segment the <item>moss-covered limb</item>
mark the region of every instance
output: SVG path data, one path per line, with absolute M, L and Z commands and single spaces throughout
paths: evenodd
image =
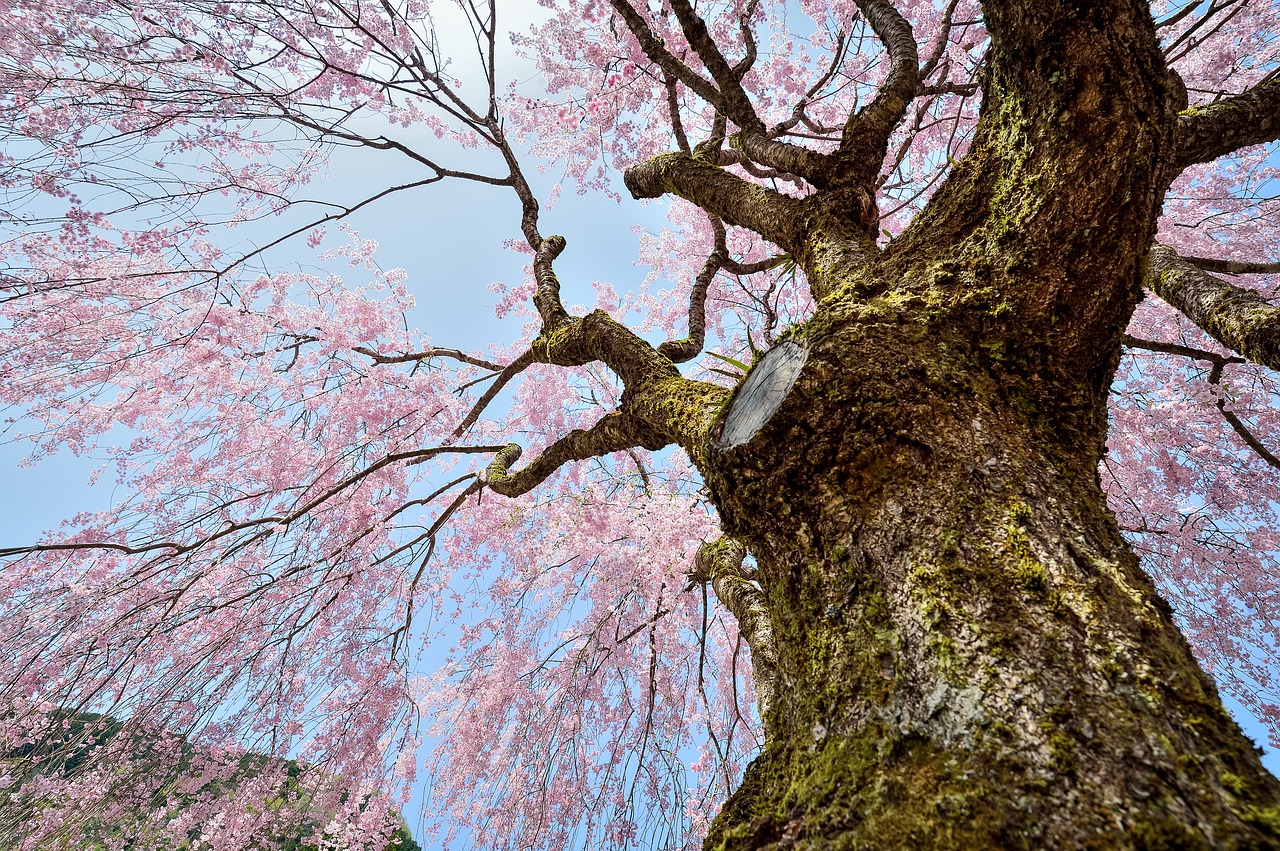
M 798 249 L 804 238 L 805 205 L 803 201 L 786 196 L 733 175 L 710 163 L 685 154 L 669 152 L 628 168 L 624 175 L 624 183 L 636 199 L 656 198 L 668 193 L 678 195 L 727 223 L 750 229 L 791 253 Z
M 554 236 L 543 239 L 534 261 L 537 290 L 534 298 L 545 326 L 528 351 L 511 364 L 468 415 L 458 432 L 470 426 L 503 382 L 535 362 L 570 368 L 600 361 L 618 376 L 624 386 L 619 408 L 588 429 L 573 431 L 556 441 L 515 474 L 509 470 L 522 453 L 518 444 L 509 444 L 499 452 L 487 470 L 487 485 L 494 491 L 511 497 L 527 492 L 565 463 L 640 447 L 656 450 L 674 442 L 682 445 L 696 461 L 704 456 L 712 421 L 727 391 L 719 387 L 683 378 L 671 359 L 603 311 L 594 311 L 582 317 L 569 316 L 559 300 L 559 283 L 551 265 L 566 245 L 562 237 Z M 703 330 L 700 303 L 691 303 L 691 329 L 700 338 Z M 713 253 L 702 290 L 718 266 L 718 254 Z
M 694 571 L 689 576 L 693 582 L 709 582 L 717 598 L 735 618 L 741 635 L 751 649 L 754 682 L 758 706 L 761 716 L 767 714 L 776 684 L 776 661 L 770 616 L 761 591 L 744 573 L 743 564 L 748 550 L 738 541 L 726 535 L 700 545 L 695 557 Z
M 885 157 L 889 137 L 903 118 L 920 85 L 918 48 L 910 24 L 888 0 L 857 0 L 857 5 L 886 49 L 890 58 L 890 71 L 873 100 L 863 109 L 849 117 L 843 129 L 841 142 L 837 153 L 843 180 L 864 187 L 871 185 L 878 173 Z
M 1260 144 L 1280 139 L 1280 72 L 1273 70 L 1267 77 L 1246 91 L 1208 105 L 1185 110 L 1178 116 L 1176 128 L 1176 144 L 1172 165 L 1179 171 L 1193 164 L 1208 162 L 1247 146 Z
M 588 429 L 576 429 L 555 441 L 534 459 L 515 473 L 510 472 L 510 468 L 520 457 L 522 450 L 518 444 L 509 444 L 498 452 L 486 470 L 485 481 L 490 489 L 504 496 L 513 497 L 527 493 L 566 463 L 601 456 L 642 446 L 657 450 L 668 443 L 635 418 L 614 410 Z
M 1195 324 L 1219 342 L 1254 362 L 1280 370 L 1280 309 L 1270 304 L 1255 291 L 1233 285 L 1211 275 L 1178 256 L 1174 249 L 1156 243 L 1149 252 L 1146 284 L 1161 298 L 1180 311 Z

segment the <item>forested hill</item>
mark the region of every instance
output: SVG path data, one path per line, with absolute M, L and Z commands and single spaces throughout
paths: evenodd
M 143 773 L 166 772 L 173 777 L 152 799 L 130 806 L 123 815 L 93 820 L 91 825 L 66 834 L 60 851 L 105 851 L 119 849 L 162 849 L 166 851 L 200 851 L 198 827 L 185 839 L 172 839 L 161 827 L 180 818 L 197 799 L 234 796 L 243 782 L 260 774 L 271 758 L 254 752 L 243 755 L 228 779 L 212 779 L 193 792 L 181 781 L 189 775 L 198 750 L 183 739 L 176 750 L 181 754 L 174 765 L 173 750 L 157 747 L 160 736 L 147 736 L 131 728 L 126 735 L 131 735 L 134 768 Z M 61 732 L 3 754 L 0 775 L 7 775 L 9 788 L 37 776 L 71 778 L 89 767 L 94 750 L 113 742 L 127 727 L 115 717 L 93 713 L 65 713 L 50 720 L 50 728 Z M 297 826 L 260 844 L 255 840 L 251 850 L 318 851 L 311 835 L 318 819 L 306 810 L 306 798 L 295 781 L 302 769 L 294 760 L 283 763 L 287 779 L 274 799 L 261 802 L 262 808 L 272 810 L 293 809 L 297 818 L 284 818 Z M 39 818 L 39 806 L 0 795 L 0 851 L 19 849 L 29 821 Z M 402 819 L 383 851 L 422 851 Z

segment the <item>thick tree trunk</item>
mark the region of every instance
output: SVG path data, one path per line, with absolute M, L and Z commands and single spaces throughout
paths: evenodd
M 973 148 L 920 218 L 873 264 L 838 273 L 808 254 L 808 276 L 828 280 L 816 316 L 788 337 L 787 364 L 807 353 L 794 384 L 774 381 L 781 403 L 756 432 L 721 423 L 700 463 L 728 533 L 754 553 L 771 626 L 776 672 L 764 750 L 714 824 L 706 848 L 1280 848 L 1280 786 L 1228 715 L 1106 508 L 1096 469 L 1105 445 L 1107 394 L 1168 177 L 1178 93 L 1165 76 L 1145 4 L 1112 4 L 1086 13 L 1045 3 L 987 10 L 995 59 Z M 725 415 L 736 422 L 754 396 L 740 389 Z M 818 212 L 809 226 L 829 233 L 838 229 Z
M 1073 390 L 1018 371 L 980 342 L 924 324 L 867 326 L 860 321 L 813 337 L 806 369 L 781 408 L 754 439 L 727 452 L 713 485 L 728 532 L 745 541 L 757 558 L 771 619 L 777 674 L 764 751 L 716 822 L 707 848 L 1280 848 L 1280 789 L 1225 711 L 1107 510 L 1097 479 L 1102 394 L 1089 406 L 1072 406 Z

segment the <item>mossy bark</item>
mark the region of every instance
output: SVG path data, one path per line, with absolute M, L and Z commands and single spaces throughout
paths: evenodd
M 755 555 L 776 658 L 765 749 L 714 823 L 705 848 L 1280 848 L 1280 787 L 1228 715 L 1107 509 L 1096 473 L 1106 435 L 1106 401 L 1125 326 L 1139 295 L 1143 263 L 1171 171 L 1179 91 L 1168 82 L 1143 3 L 1060 7 L 1047 3 L 987 8 L 995 57 L 972 150 L 909 230 L 870 264 L 824 265 L 824 258 L 867 254 L 816 249 L 794 252 L 810 279 L 825 281 L 817 314 L 787 338 L 807 348 L 806 364 L 782 404 L 754 436 L 737 446 L 718 441 L 714 429 L 697 456 L 727 532 Z M 849 229 L 829 197 L 810 206 L 801 227 L 824 241 Z

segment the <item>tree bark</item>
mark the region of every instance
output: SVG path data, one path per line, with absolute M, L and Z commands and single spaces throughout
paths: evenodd
M 746 415 L 733 397 L 695 455 L 728 534 L 755 555 L 773 652 L 765 748 L 712 826 L 706 849 L 945 848 L 1280 848 L 1280 786 L 1229 716 L 1109 512 L 1096 474 L 1106 436 L 1106 400 L 1166 186 L 1178 168 L 1174 142 L 1180 98 L 1162 64 L 1145 3 L 1060 6 L 1049 3 L 987 5 L 993 60 L 974 146 L 912 227 L 871 264 L 834 268 L 821 258 L 856 255 L 828 244 L 859 214 L 813 202 L 788 236 L 797 243 L 818 232 L 826 242 L 792 252 L 808 276 L 825 283 L 816 315 L 785 338 L 807 354 L 795 382 L 760 429 L 725 441 L 723 430 Z

